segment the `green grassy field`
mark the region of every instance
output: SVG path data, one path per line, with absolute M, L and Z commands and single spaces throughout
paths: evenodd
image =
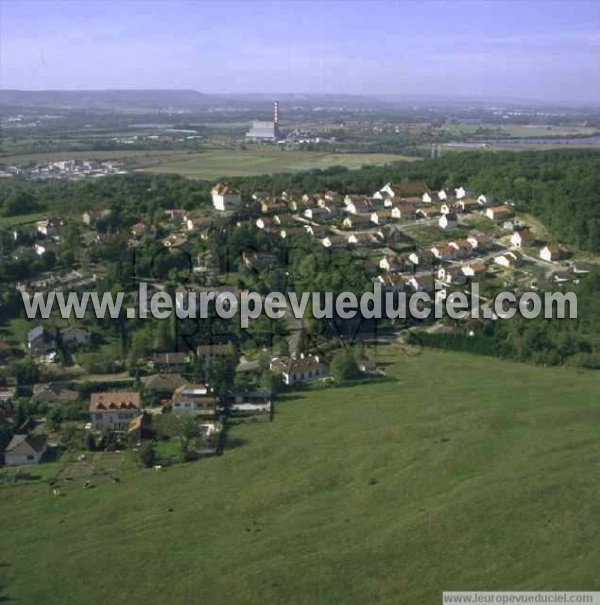
M 383 164 L 400 161 L 414 161 L 420 158 L 389 154 L 339 154 L 324 152 L 298 151 L 283 151 L 274 147 L 250 146 L 247 150 L 231 149 L 211 149 L 203 152 L 185 151 L 96 151 L 54 152 L 0 156 L 0 164 L 26 164 L 30 162 L 41 162 L 75 159 L 113 160 L 123 162 L 125 169 L 145 170 L 158 173 L 176 173 L 190 178 L 215 179 L 222 177 L 254 175 L 281 172 L 295 172 L 312 169 L 322 169 L 333 166 L 344 166 L 350 169 L 355 169 L 365 165 Z
M 36 221 L 44 219 L 46 215 L 43 213 L 30 213 L 32 214 L 21 215 L 6 217 L 0 217 L 0 228 L 6 229 L 20 225 L 29 224 L 36 222 Z
M 355 169 L 365 165 L 384 164 L 397 161 L 409 161 L 418 159 L 392 154 L 336 154 L 324 152 L 298 151 L 284 151 L 270 147 L 252 147 L 246 150 L 214 150 L 179 158 L 166 158 L 155 165 L 149 166 L 146 171 L 176 173 L 191 178 L 215 179 L 220 177 L 253 175 L 282 172 L 295 172 L 313 169 L 322 169 L 333 166 L 344 166 L 350 169 Z
M 3 596 L 23 604 L 261 604 L 429 604 L 441 602 L 441 590 L 600 590 L 599 514 L 600 510 L 598 373 L 534 367 L 467 355 L 431 352 L 413 358 L 397 350 L 386 370 L 391 380 L 378 384 L 306 392 L 277 403 L 274 423 L 245 424 L 230 431 L 235 444 L 222 457 L 158 471 L 122 467 L 121 484 L 102 482 L 95 489 L 83 490 L 77 481 L 64 487 L 64 497 L 52 497 L 46 484 L 3 485 L 1 499 Z
M 484 124 L 447 124 L 443 126 L 444 130 L 458 135 L 463 134 L 471 134 L 476 132 L 481 129 L 497 131 L 505 135 L 518 138 L 541 137 L 549 137 L 590 136 L 597 133 L 597 129 L 592 126 L 570 125 L 538 125 L 502 124 L 482 123 Z

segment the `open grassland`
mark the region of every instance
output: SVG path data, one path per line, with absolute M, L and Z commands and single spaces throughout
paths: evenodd
M 147 170 L 152 172 L 179 174 L 188 178 L 213 179 L 224 177 L 255 175 L 282 172 L 295 172 L 313 169 L 323 169 L 333 166 L 343 166 L 353 170 L 365 165 L 378 165 L 401 161 L 413 161 L 420 158 L 389 154 L 362 154 L 358 153 L 340 154 L 324 152 L 300 151 L 284 151 L 276 147 L 249 146 L 247 150 L 216 148 L 201 152 L 193 151 L 97 151 L 51 152 L 0 156 L 0 164 L 13 165 L 23 165 L 73 159 L 108 160 L 122 162 L 125 169 Z
M 590 136 L 595 134 L 599 131 L 595 127 L 578 125 L 537 125 L 503 124 L 483 123 L 481 124 L 454 124 L 444 125 L 443 129 L 454 134 L 472 134 L 482 130 L 486 130 L 495 131 L 504 135 L 517 138 L 544 137 Z
M 442 590 L 600 590 L 599 561 L 600 515 L 599 373 L 535 367 L 457 354 L 426 352 L 417 357 L 389 350 L 380 359 L 389 362 L 387 382 L 337 389 L 315 390 L 284 398 L 276 407 L 275 422 L 236 426 L 228 436 L 233 445 L 220 457 L 157 472 L 121 465 L 121 483 L 99 482 L 96 488 L 84 491 L 78 481 L 66 486 L 62 497 L 54 497 L 45 483 L 1 486 L 3 597 L 17 603 L 80 604 L 326 604 L 379 603 L 425 605 L 440 602 Z
M 251 147 L 246 150 L 216 150 L 199 153 L 180 158 L 167 158 L 147 168 L 151 172 L 176 173 L 190 178 L 213 179 L 221 177 L 254 175 L 287 172 L 296 172 L 314 169 L 323 169 L 333 166 L 343 166 L 353 170 L 365 165 L 374 165 L 402 161 L 416 160 L 416 158 L 391 154 L 339 154 L 324 152 L 298 151 L 286 151 L 273 147 Z
M 30 224 L 43 219 L 46 217 L 45 213 L 32 213 L 30 214 L 20 215 L 5 217 L 0 217 L 0 229 L 7 229 L 21 225 Z

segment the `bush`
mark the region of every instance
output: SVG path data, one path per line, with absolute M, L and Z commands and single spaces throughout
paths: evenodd
M 349 380 L 358 377 L 360 373 L 353 351 L 347 348 L 336 352 L 333 356 L 330 366 L 330 371 L 331 375 L 336 381 L 341 382 Z
M 142 466 L 148 468 L 154 465 L 155 458 L 154 445 L 148 441 L 141 444 L 137 451 L 137 455 L 138 463 Z
M 89 431 L 85 436 L 84 441 L 84 445 L 85 449 L 92 452 L 96 450 L 96 445 L 95 440 L 93 436 Z

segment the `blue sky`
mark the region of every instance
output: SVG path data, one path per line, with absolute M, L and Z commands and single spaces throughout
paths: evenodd
M 373 0 L 257 2 L 250 0 L 236 2 L 135 0 L 57 2 L 52 0 L 0 0 L 0 83 L 3 88 L 40 89 L 137 88 L 187 88 L 209 93 L 294 92 L 530 98 L 551 101 L 600 102 L 600 2 L 575 1 L 553 2 L 534 0 L 455 2 Z

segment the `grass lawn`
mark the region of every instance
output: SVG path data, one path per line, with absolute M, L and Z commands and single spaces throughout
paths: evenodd
M 568 125 L 529 125 L 509 124 L 505 125 L 491 124 L 479 124 L 475 125 L 465 124 L 455 124 L 453 125 L 444 125 L 443 129 L 453 134 L 460 135 L 476 133 L 480 129 L 485 129 L 497 132 L 503 136 L 521 138 L 557 137 L 582 136 L 590 136 L 597 133 L 597 128 L 590 126 Z
M 496 236 L 508 233 L 503 229 L 493 221 L 483 215 L 469 214 L 461 217 L 462 221 L 471 228 L 493 236 Z
M 336 154 L 324 152 L 296 151 L 285 151 L 272 147 L 251 147 L 246 150 L 228 150 L 222 149 L 193 154 L 178 158 L 164 158 L 159 162 L 146 168 L 149 172 L 176 173 L 190 178 L 213 179 L 221 177 L 254 175 L 283 172 L 295 172 L 313 169 L 322 169 L 333 166 L 344 166 L 351 169 L 357 169 L 364 165 L 384 164 L 392 162 L 416 160 L 416 158 L 391 154 Z
M 441 590 L 600 590 L 600 541 L 599 410 L 600 373 L 528 366 L 461 354 L 427 351 L 416 357 L 381 347 L 381 360 L 387 362 L 387 382 L 337 389 L 313 390 L 287 397 L 277 404 L 274 423 L 246 423 L 231 430 L 235 445 L 219 457 L 157 471 L 123 467 L 120 484 L 105 482 L 90 490 L 66 486 L 62 497 L 53 497 L 45 484 L 1 487 L 3 597 L 18 603 L 81 604 L 324 604 L 380 603 L 422 605 L 440 602 Z
M 33 223 L 46 217 L 46 213 L 33 213 L 31 214 L 20 215 L 14 216 L 4 217 L 0 217 L 0 229 L 6 229 L 20 225 Z

